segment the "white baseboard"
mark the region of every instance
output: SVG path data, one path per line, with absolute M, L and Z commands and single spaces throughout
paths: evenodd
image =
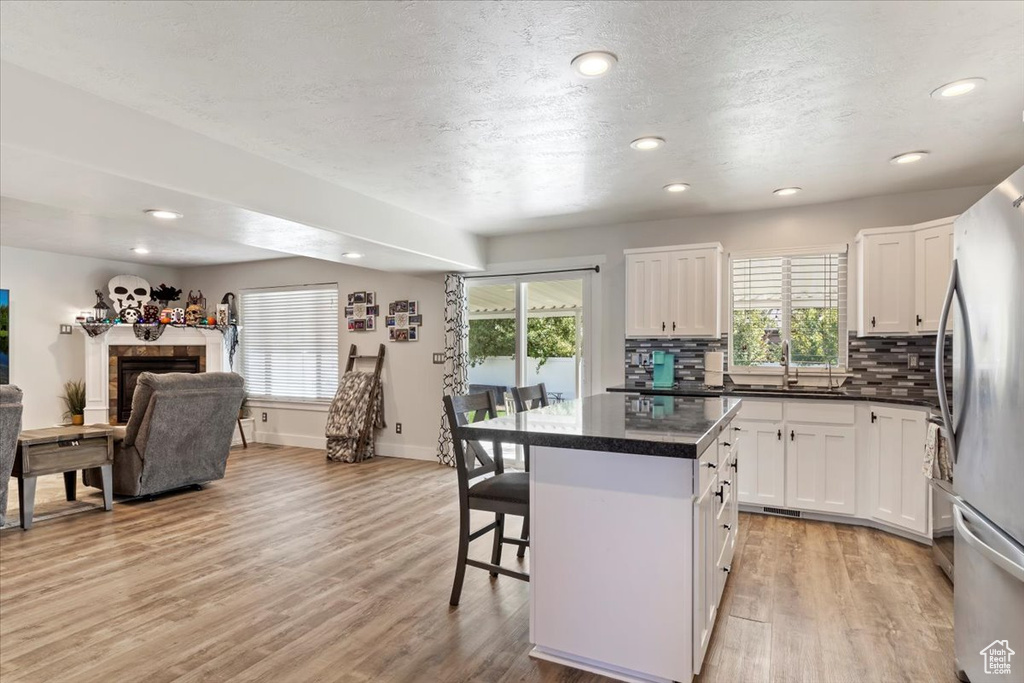
M 326 447 L 326 436 L 313 436 L 298 434 L 284 434 L 272 432 L 266 432 L 256 431 L 256 442 L 274 445 L 290 446 L 310 448 L 324 450 Z
M 255 435 L 255 442 L 275 445 L 301 447 L 318 449 L 322 450 L 326 448 L 326 437 L 297 434 L 287 434 L 257 431 Z M 382 441 L 378 441 L 376 445 L 377 455 L 427 461 L 436 461 L 437 454 L 436 447 L 420 446 Z
M 420 446 L 408 444 L 390 443 L 378 441 L 376 445 L 376 451 L 378 455 L 428 461 L 436 461 L 437 457 L 437 449 L 436 444 L 432 447 Z

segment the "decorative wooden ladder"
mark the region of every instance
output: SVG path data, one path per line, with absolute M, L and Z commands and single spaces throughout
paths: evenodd
M 374 360 L 374 375 L 373 384 L 369 399 L 370 403 L 366 415 L 366 422 L 360 436 L 356 452 L 361 454 L 366 445 L 367 441 L 371 438 L 376 405 L 378 398 L 378 392 L 382 392 L 381 378 L 386 348 L 382 342 L 376 355 L 359 355 L 356 344 L 351 344 L 345 370 L 346 373 L 353 371 L 357 361 L 365 361 Z

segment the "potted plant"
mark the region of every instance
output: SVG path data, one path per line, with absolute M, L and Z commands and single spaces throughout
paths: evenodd
M 70 417 L 71 424 L 76 425 L 82 425 L 84 422 L 84 410 L 86 403 L 86 396 L 85 383 L 80 380 L 69 380 L 64 385 L 64 393 L 61 397 L 66 407 L 64 417 Z

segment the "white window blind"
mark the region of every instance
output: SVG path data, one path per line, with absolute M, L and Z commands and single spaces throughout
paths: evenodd
M 848 346 L 846 317 L 847 255 L 845 250 L 732 259 L 732 324 L 730 366 L 755 366 L 780 365 L 783 340 L 790 340 L 791 364 L 809 367 L 845 367 Z
M 299 401 L 330 401 L 336 392 L 339 378 L 338 330 L 339 324 L 337 286 L 329 285 L 243 292 L 241 298 L 242 334 L 242 368 L 249 394 L 254 397 Z

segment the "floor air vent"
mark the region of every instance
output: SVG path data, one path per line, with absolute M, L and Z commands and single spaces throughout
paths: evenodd
M 801 512 L 778 508 L 765 506 L 763 509 L 764 513 L 782 516 L 800 518 L 801 516 Z

